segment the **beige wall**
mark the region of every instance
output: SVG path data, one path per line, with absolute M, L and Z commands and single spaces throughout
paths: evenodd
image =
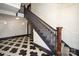
M 79 49 L 79 44 L 78 46 L 79 40 L 79 25 L 78 27 L 79 19 L 79 4 L 58 4 L 52 3 L 54 4 L 50 3 L 52 4 L 48 3 L 42 3 L 44 4 L 40 3 L 38 3 L 34 4 L 33 2 L 32 7 L 32 12 L 34 13 L 42 19 L 51 26 L 55 28 L 59 26 L 62 27 L 63 27 L 63 34 L 62 32 L 63 36 L 62 34 L 62 40 L 66 42 L 70 47 L 77 49 Z
M 24 18 L 16 19 L 16 17 L 15 16 L 11 16 L 2 14 L 0 14 L 0 38 L 5 37 L 13 36 L 20 35 L 27 34 L 27 22 Z M 7 21 L 7 25 L 6 23 Z

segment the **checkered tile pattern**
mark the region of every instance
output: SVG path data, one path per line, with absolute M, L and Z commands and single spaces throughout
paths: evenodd
M 35 46 L 34 46 L 32 38 L 31 40 L 30 37 L 24 36 L 21 37 L 18 37 L 4 40 L 0 40 L 0 56 L 49 56 L 49 55 L 40 49 Z

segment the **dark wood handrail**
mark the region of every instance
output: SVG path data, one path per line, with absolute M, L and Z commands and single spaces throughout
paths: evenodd
M 46 23 L 46 22 L 41 19 L 36 15 L 40 20 L 42 23 L 43 21 L 43 26 L 45 23 L 45 25 L 49 30 L 50 27 L 51 30 L 58 31 L 52 27 Z M 31 2 L 27 7 L 26 9 L 32 13 L 30 9 L 31 7 Z M 25 6 L 24 7 L 25 9 Z M 34 13 L 34 15 L 35 15 L 35 14 Z M 48 27 L 49 27 L 49 28 L 48 28 Z
M 58 31 L 52 27 L 46 23 L 46 22 L 41 19 L 36 15 L 40 20 L 39 21 L 44 23 L 41 24 L 45 25 L 46 28 L 47 26 L 48 30 L 50 28 L 51 30 Z M 28 11 L 30 11 L 32 13 L 29 9 Z M 35 15 L 35 14 L 34 13 L 34 15 Z M 48 28 L 48 27 L 49 27 L 49 28 Z

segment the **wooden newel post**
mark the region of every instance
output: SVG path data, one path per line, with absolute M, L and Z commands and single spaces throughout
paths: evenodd
M 57 43 L 56 54 L 57 56 L 61 56 L 61 45 L 62 33 L 62 27 L 57 27 Z
M 27 7 L 28 10 L 31 10 L 31 2 Z

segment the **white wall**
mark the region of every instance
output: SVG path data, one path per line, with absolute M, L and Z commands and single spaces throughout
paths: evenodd
M 16 17 L 15 16 L 11 16 L 2 14 L 0 14 L 0 38 L 5 37 L 13 36 L 20 35 L 27 34 L 27 22 L 24 18 L 16 19 Z M 6 23 L 7 21 L 7 25 Z
M 34 4 L 33 2 L 32 7 L 32 12 L 36 14 L 37 15 L 47 23 L 51 26 L 55 28 L 59 26 L 59 27 L 63 27 L 62 40 L 66 42 L 70 47 L 77 49 L 79 49 L 79 44 L 78 46 L 79 40 L 79 26 L 78 25 L 79 21 L 78 17 L 79 19 L 79 4 L 60 4 L 50 3 L 52 4 L 48 3 L 42 3 L 44 4 L 40 3 L 38 3 Z
M 38 34 L 35 30 L 33 30 L 34 34 L 34 43 L 35 43 L 49 50 L 50 51 L 49 47 L 47 46 Z

